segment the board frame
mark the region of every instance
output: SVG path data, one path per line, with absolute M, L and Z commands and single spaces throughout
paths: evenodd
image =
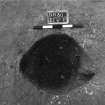
M 68 10 L 49 10 L 48 12 L 47 10 L 47 23 L 51 25 L 51 24 L 53 25 L 56 24 L 54 25 L 59 24 L 68 24 L 69 22 L 69 14 Z M 66 18 L 66 22 L 56 22 L 58 23 L 54 22 L 52 23 L 48 21 L 50 20 L 48 18 L 49 18 L 48 13 L 52 13 L 50 12 L 66 12 L 67 16 Z

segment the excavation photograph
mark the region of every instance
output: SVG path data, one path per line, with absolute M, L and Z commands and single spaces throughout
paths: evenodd
M 0 0 L 0 105 L 105 105 L 105 43 L 105 0 Z

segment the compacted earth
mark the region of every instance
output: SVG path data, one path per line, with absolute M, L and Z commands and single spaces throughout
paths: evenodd
M 73 0 L 67 0 L 63 1 L 59 0 L 21 0 L 2 0 L 0 3 L 0 105 L 105 105 L 105 82 L 104 84 L 105 79 L 104 75 L 105 75 L 105 48 L 105 22 L 104 18 L 105 14 L 105 1 L 86 0 L 88 1 L 78 0 L 79 1 Z M 62 91 L 52 92 L 45 89 L 42 89 L 35 85 L 26 77 L 20 72 L 20 62 L 23 56 L 26 52 L 30 50 L 31 46 L 37 41 L 44 37 L 54 33 L 64 33 L 70 37 L 76 40 L 83 51 L 81 61 L 81 67 L 79 70 L 79 74 L 71 83 L 66 89 L 68 90 Z M 69 18 L 70 24 L 80 24 L 84 26 L 81 28 L 70 28 L 54 29 L 50 29 L 34 30 L 33 27 L 35 25 L 47 25 L 47 17 L 46 15 L 48 10 L 51 10 L 62 9 L 60 8 L 69 10 Z M 73 87 L 69 89 L 68 87 Z M 64 79 L 64 76 L 61 77 Z M 27 70 L 27 65 L 26 68 Z

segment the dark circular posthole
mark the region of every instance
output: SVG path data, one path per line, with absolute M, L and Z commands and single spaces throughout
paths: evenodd
M 20 68 L 19 68 L 23 75 L 25 77 L 30 81 L 37 86 L 42 89 L 57 90 L 62 88 L 69 85 L 67 84 L 70 84 L 70 80 L 72 80 L 77 77 L 78 72 L 79 67 L 80 69 L 81 64 L 81 60 L 82 52 L 81 48 L 77 42 L 71 37 L 66 34 L 62 33 L 56 33 L 49 35 L 42 38 L 35 42 L 32 46 L 22 57 L 19 64 Z

